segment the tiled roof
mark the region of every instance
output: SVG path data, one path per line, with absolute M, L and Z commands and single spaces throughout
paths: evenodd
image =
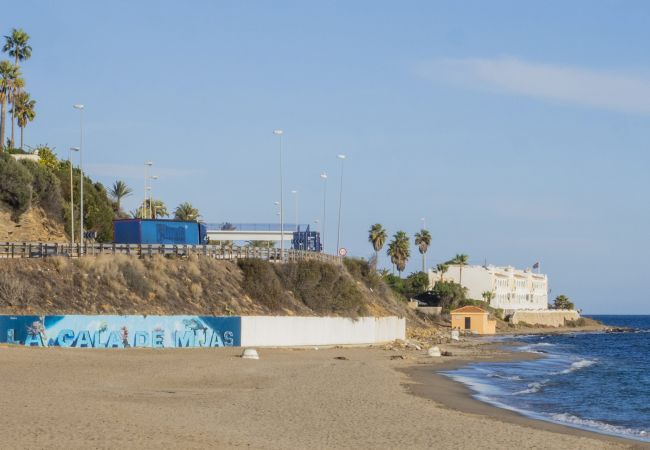
M 486 313 L 488 312 L 479 307 L 468 305 L 470 306 L 465 306 L 451 311 L 451 314 L 460 313 Z

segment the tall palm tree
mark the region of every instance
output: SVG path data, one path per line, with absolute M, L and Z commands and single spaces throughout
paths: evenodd
M 184 202 L 177 206 L 174 212 L 174 217 L 176 220 L 191 221 L 197 221 L 200 217 L 198 209 L 192 206 L 192 204 L 188 202 Z
M 458 265 L 459 267 L 459 284 L 462 285 L 462 274 L 463 268 L 468 262 L 468 255 L 464 254 L 456 254 L 456 255 L 452 261 L 452 263 Z
M 430 233 L 427 229 L 422 229 L 421 231 L 415 234 L 415 243 L 419 250 L 422 256 L 422 272 L 426 272 L 426 253 L 431 242 L 432 238 Z
M 449 267 L 448 265 L 443 263 L 444 264 L 437 264 L 436 269 L 437 271 L 440 275 L 440 281 L 443 282 L 444 280 L 444 273 L 446 273 L 448 271 Z
M 121 203 L 121 199 L 128 196 L 132 194 L 132 188 L 128 187 L 126 183 L 120 180 L 115 181 L 109 191 L 110 195 L 116 200 L 118 214 L 121 209 L 120 205 Z
M 368 239 L 370 243 L 371 243 L 376 254 L 375 257 L 375 269 L 378 259 L 378 254 L 384 245 L 387 238 L 387 233 L 381 224 L 378 223 L 371 226 L 369 233 Z
M 14 90 L 17 86 L 21 84 L 20 72 L 18 68 L 6 60 L 0 61 L 0 148 L 4 148 L 5 144 L 5 130 L 6 108 L 7 102 L 11 100 Z
M 35 108 L 36 101 L 31 99 L 29 93 L 23 91 L 18 94 L 14 100 L 12 111 L 12 116 L 15 112 L 17 123 L 20 128 L 20 147 L 22 150 L 24 143 L 24 129 L 28 123 L 34 120 L 36 115 Z
M 391 262 L 395 265 L 399 273 L 400 278 L 410 256 L 409 239 L 407 234 L 403 231 L 399 231 L 394 234 L 393 239 L 389 244 L 387 252 L 388 256 L 391 258 Z
M 18 69 L 20 61 L 24 61 L 30 58 L 31 56 L 32 47 L 28 44 L 29 36 L 24 30 L 13 28 L 10 36 L 5 36 L 5 43 L 2 50 L 14 58 L 14 64 Z M 14 132 L 15 114 L 12 108 L 11 146 L 14 147 Z M 19 93 L 23 86 L 16 86 L 13 90 L 12 96 L 15 96 Z

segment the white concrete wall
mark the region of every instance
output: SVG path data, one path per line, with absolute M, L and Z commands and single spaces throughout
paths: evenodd
M 396 317 L 365 317 L 354 319 L 335 317 L 303 317 L 281 316 L 241 316 L 241 346 L 247 347 L 254 346 L 279 346 L 338 345 L 369 344 L 388 342 L 397 339 L 405 339 L 406 329 L 405 319 Z
M 566 320 L 577 320 L 581 317 L 578 312 L 574 310 L 553 310 L 527 311 L 519 310 L 514 312 L 510 320 L 511 323 L 516 324 L 523 322 L 532 325 L 540 325 L 558 327 L 564 326 Z

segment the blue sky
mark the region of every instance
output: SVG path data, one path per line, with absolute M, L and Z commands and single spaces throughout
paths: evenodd
M 142 162 L 152 159 L 158 179 L 153 193 L 172 208 L 184 200 L 194 203 L 208 222 L 268 222 L 276 220 L 274 202 L 279 199 L 277 145 L 271 130 L 284 128 L 286 215 L 293 219 L 292 188 L 300 192 L 299 222 L 321 219 L 322 210 L 321 170 L 329 172 L 327 250 L 334 251 L 339 169 L 336 154 L 346 153 L 341 243 L 354 255 L 368 256 L 367 228 L 380 221 L 391 233 L 402 229 L 413 235 L 424 217 L 434 239 L 427 259 L 431 266 L 458 253 L 469 253 L 471 262 L 528 267 L 538 260 L 549 277 L 553 296 L 564 292 L 588 313 L 650 313 L 645 282 L 649 244 L 648 182 L 650 119 L 650 66 L 647 61 L 650 7 L 647 2 L 581 1 L 516 2 L 344 1 L 44 2 L 23 1 L 5 5 L 0 23 L 1 34 L 21 26 L 32 36 L 33 58 L 23 65 L 28 90 L 37 101 L 37 118 L 25 131 L 27 145 L 48 143 L 62 155 L 78 141 L 78 115 L 71 105 L 78 102 L 86 104 L 85 163 L 91 176 L 107 184 L 122 178 L 136 191 L 124 204 L 134 210 L 142 195 Z M 416 247 L 408 271 L 421 267 Z

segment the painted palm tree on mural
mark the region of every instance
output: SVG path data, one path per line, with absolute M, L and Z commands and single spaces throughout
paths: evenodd
M 35 108 L 36 101 L 31 99 L 29 93 L 22 91 L 14 98 L 12 110 L 12 116 L 15 112 L 16 121 L 20 129 L 20 148 L 23 149 L 24 143 L 24 129 L 28 123 L 34 120 L 36 115 Z
M 432 238 L 430 233 L 427 229 L 422 229 L 421 231 L 415 234 L 415 243 L 419 251 L 422 256 L 422 272 L 426 272 L 426 253 L 430 245 Z
M 14 58 L 14 65 L 18 68 L 21 61 L 25 61 L 31 57 L 32 48 L 29 44 L 29 35 L 24 30 L 13 28 L 10 36 L 5 36 L 5 43 L 2 50 L 10 55 L 9 56 Z M 12 107 L 11 145 L 12 149 L 14 146 L 14 127 L 15 119 L 17 115 Z M 11 95 L 12 99 L 16 97 L 20 93 L 23 86 L 22 85 L 13 87 Z M 16 103 L 12 100 L 12 104 Z
M 372 245 L 375 252 L 375 269 L 378 261 L 378 256 L 379 252 L 383 247 L 387 238 L 387 233 L 381 224 L 378 223 L 371 226 L 369 233 L 368 240 Z

